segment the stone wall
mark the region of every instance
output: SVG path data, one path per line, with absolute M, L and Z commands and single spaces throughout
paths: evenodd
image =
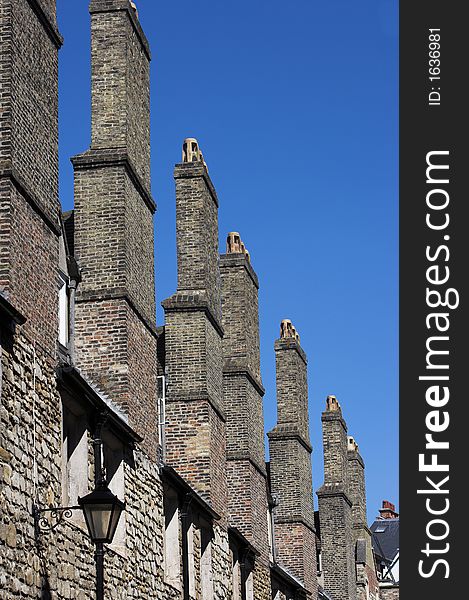
M 389 586 L 381 585 L 380 588 L 380 596 L 381 600 L 399 600 L 399 586 Z
M 86 530 L 75 522 L 63 521 L 53 532 L 36 534 L 32 512 L 34 502 L 40 507 L 61 506 L 62 494 L 61 423 L 61 398 L 57 389 L 55 370 L 48 358 L 34 349 L 34 344 L 20 332 L 14 336 L 2 330 L 2 382 L 0 402 L 0 475 L 1 479 L 0 500 L 2 515 L 0 526 L 0 562 L 1 586 L 7 600 L 14 597 L 37 598 L 40 593 L 50 593 L 59 600 L 86 600 L 94 598 L 95 567 L 92 548 Z M 140 450 L 128 454 L 124 467 L 125 495 L 127 503 L 125 545 L 119 554 L 111 550 L 106 554 L 105 585 L 110 597 L 118 599 L 145 598 L 158 600 L 181 597 L 176 594 L 170 594 L 163 581 L 163 532 L 162 487 L 157 467 Z M 89 472 L 93 470 L 91 446 L 89 452 Z

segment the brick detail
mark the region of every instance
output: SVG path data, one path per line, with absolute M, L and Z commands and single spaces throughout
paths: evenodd
M 275 341 L 276 367 L 277 404 L 277 423 L 279 428 L 291 429 L 297 433 L 305 443 L 309 445 L 308 391 L 307 384 L 307 360 L 304 352 L 296 338 L 281 338 Z
M 324 588 L 327 593 L 336 600 L 356 600 L 357 596 L 354 553 L 354 546 L 352 536 L 352 525 L 351 504 L 345 492 L 341 491 L 339 485 L 325 484 L 318 492 L 321 535 L 321 541 Z
M 315 535 L 313 531 L 302 523 L 294 522 L 290 523 L 283 522 L 275 524 L 276 546 L 276 557 L 278 562 L 286 567 L 288 571 L 303 582 L 305 587 L 308 591 L 308 599 L 316 600 L 317 594 L 316 553 Z
M 224 350 L 224 372 L 241 368 L 250 372 L 261 387 L 260 361 L 258 291 L 259 285 L 257 276 L 247 256 L 242 253 L 220 255 L 220 270 L 223 290 L 222 299 L 224 338 L 223 344 Z
M 306 356 L 300 345 L 299 338 L 295 330 L 295 335 L 291 337 L 282 337 L 275 342 L 277 395 L 277 424 L 269 434 L 271 491 L 277 503 L 274 511 L 275 533 L 275 543 L 279 561 L 296 577 L 302 581 L 312 598 L 317 598 L 316 547 L 314 525 L 314 515 L 311 458 L 312 447 L 309 440 L 307 374 L 307 361 Z
M 76 311 L 76 347 L 77 363 L 82 371 L 102 390 L 128 414 L 131 424 L 145 439 L 143 446 L 151 457 L 156 458 L 157 447 L 156 380 L 157 375 L 156 350 L 156 339 L 124 298 L 78 303 Z
M 61 43 L 54 43 L 47 31 L 55 27 L 55 0 L 45 0 L 38 2 L 23 0 L 12 1 L 2 0 L 0 7 L 0 22 L 2 61 L 0 67 L 0 127 L 2 142 L 0 149 L 0 289 L 26 318 L 25 332 L 53 356 L 58 332 L 57 308 L 58 304 L 58 244 L 60 204 L 58 198 L 58 48 Z
M 176 226 L 178 269 L 178 294 L 198 296 L 200 300 L 206 303 L 215 320 L 221 324 L 221 298 L 218 245 L 218 201 L 216 193 L 205 166 L 202 162 L 184 163 L 176 165 L 174 173 L 176 184 Z
M 324 461 L 324 484 L 318 491 L 320 527 L 323 571 L 325 591 L 331 595 L 335 600 L 356 600 L 357 594 L 355 564 L 355 547 L 352 530 L 352 504 L 348 492 L 348 458 L 347 427 L 342 415 L 341 409 L 335 397 L 331 396 L 327 398 L 327 406 L 326 411 L 322 413 Z
M 95 168 L 91 165 L 87 169 L 80 164 L 75 170 L 75 254 L 82 270 L 82 280 L 78 296 L 79 301 L 91 301 L 121 295 L 126 297 L 136 308 L 150 327 L 155 328 L 155 318 L 156 310 L 153 248 L 154 242 L 152 213 L 136 189 L 124 166 L 111 166 Z
M 178 268 L 178 288 L 176 293 L 162 303 L 165 310 L 165 363 L 167 376 L 166 461 L 191 483 L 222 517 L 221 524 L 226 527 L 227 521 L 226 442 L 225 416 L 223 402 L 223 363 L 220 284 L 218 261 L 218 200 L 205 166 L 202 162 L 177 164 L 175 168 L 176 194 L 176 221 Z
M 128 154 L 144 184 L 150 189 L 150 117 L 149 46 L 135 13 L 128 0 L 91 0 L 90 4 L 92 40 L 91 44 L 92 66 L 91 71 L 92 83 L 92 141 L 91 145 L 92 149 L 115 148 L 126 148 Z
M 367 519 L 365 477 L 365 465 L 363 459 L 360 454 L 358 446 L 353 438 L 349 437 L 348 450 L 347 456 L 348 460 L 347 468 L 348 486 L 348 492 L 352 505 L 352 540 L 355 548 L 359 539 L 364 541 L 365 545 L 365 563 L 363 567 L 364 576 L 362 579 L 367 581 L 370 592 L 377 597 L 379 591 L 373 554 L 371 533 L 367 524 Z M 360 600 L 360 593 L 364 591 L 357 573 L 357 592 L 358 600 Z
M 220 256 L 220 269 L 222 288 L 222 308 L 224 335 L 223 341 L 224 375 L 224 403 L 227 420 L 228 493 L 229 523 L 245 536 L 259 553 L 258 559 L 266 569 L 269 563 L 269 548 L 267 522 L 268 507 L 265 462 L 263 402 L 264 391 L 261 383 L 258 300 L 258 279 L 251 265 L 249 257 L 241 241 L 239 246 L 228 245 L 226 254 Z M 254 578 L 254 598 L 262 598 L 263 578 Z
M 340 484 L 345 492 L 347 488 L 347 427 L 340 408 L 336 411 L 327 410 L 322 414 L 323 434 L 324 466 L 324 480 L 326 484 Z
M 155 460 L 157 455 L 157 354 L 156 345 L 153 213 L 155 206 L 150 194 L 149 97 L 149 57 L 141 36 L 141 28 L 128 1 L 92 0 L 90 5 L 91 21 L 92 85 L 92 141 L 90 150 L 72 159 L 75 171 L 75 254 L 82 271 L 82 281 L 78 288 L 76 300 L 76 346 L 77 364 L 83 372 L 128 413 L 132 426 L 144 437 L 144 450 Z

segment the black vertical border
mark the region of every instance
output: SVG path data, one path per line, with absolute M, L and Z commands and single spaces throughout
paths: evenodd
M 405 600 L 417 597 L 427 600 L 463 597 L 467 594 L 464 566 L 467 551 L 463 546 L 463 539 L 468 539 L 469 457 L 469 433 L 466 416 L 469 400 L 465 372 L 469 372 L 467 290 L 469 247 L 469 199 L 467 179 L 469 174 L 468 102 L 464 89 L 469 89 L 469 25 L 463 14 L 466 3 L 453 1 L 411 0 L 400 3 L 400 313 L 400 511 L 401 530 L 400 551 L 400 597 Z M 449 361 L 450 399 L 446 408 L 451 416 L 449 429 L 433 437 L 450 442 L 450 450 L 438 451 L 438 462 L 450 464 L 449 473 L 419 473 L 418 456 L 425 451 L 426 415 L 432 408 L 426 403 L 425 392 L 429 382 L 419 381 L 419 376 L 426 374 L 426 340 L 432 333 L 426 327 L 426 315 L 433 310 L 426 305 L 426 271 L 430 264 L 425 255 L 427 245 L 435 249 L 441 244 L 447 244 L 450 251 L 449 262 L 437 261 L 441 267 L 450 266 L 450 279 L 446 287 L 456 288 L 460 296 L 460 307 L 450 311 L 449 356 L 442 357 L 442 362 Z M 426 154 L 436 150 L 449 150 L 449 185 L 443 186 L 450 194 L 449 214 L 450 223 L 447 231 L 431 231 L 426 225 L 426 196 L 431 187 L 426 182 Z M 426 496 L 417 493 L 417 489 L 428 489 L 427 474 L 437 482 L 449 474 L 449 480 L 444 488 L 449 489 L 449 495 L 433 495 L 435 508 L 444 506 L 443 498 L 449 498 L 451 509 L 442 517 L 449 525 L 449 536 L 440 542 L 428 539 L 426 529 L 433 517 L 426 509 Z M 429 28 L 441 29 L 441 83 L 429 83 Z M 440 564 L 431 577 L 425 578 L 419 574 L 419 560 L 425 560 L 423 569 L 428 573 L 438 558 L 448 560 L 450 577 L 445 579 L 446 567 Z M 441 88 L 441 106 L 428 106 L 428 96 L 432 86 Z M 428 541 L 432 549 L 443 550 L 449 544 L 449 551 L 427 557 L 423 552 Z M 434 526 L 433 533 L 443 532 L 444 527 Z M 443 235 L 449 235 L 451 240 L 444 240 Z

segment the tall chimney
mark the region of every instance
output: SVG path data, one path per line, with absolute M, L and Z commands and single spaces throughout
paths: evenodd
M 349 497 L 352 503 L 352 538 L 355 550 L 356 564 L 357 596 L 358 600 L 367 600 L 367 590 L 373 594 L 378 595 L 379 589 L 374 562 L 371 533 L 367 524 L 366 494 L 365 483 L 365 465 L 359 451 L 359 447 L 353 436 L 348 436 L 348 489 Z
M 192 139 L 185 140 L 183 147 L 183 162 L 176 165 L 174 173 L 176 185 L 176 225 L 178 272 L 178 291 L 162 303 L 165 311 L 165 328 L 166 366 L 168 378 L 167 395 L 166 462 L 184 476 L 219 514 L 226 517 L 227 499 L 225 455 L 226 451 L 226 420 L 223 402 L 223 365 L 220 276 L 218 246 L 218 199 L 196 140 Z
M 275 341 L 277 400 L 277 425 L 269 433 L 271 491 L 278 504 L 274 513 L 276 550 L 278 559 L 293 575 L 301 580 L 312 598 L 317 598 L 316 552 L 312 480 L 311 455 L 312 450 L 309 435 L 307 372 L 307 358 L 300 344 L 300 337 L 289 319 L 281 322 L 280 338 Z
M 335 600 L 357 600 L 354 544 L 352 530 L 352 502 L 349 496 L 348 487 L 348 450 L 347 427 L 342 415 L 341 407 L 335 396 L 328 396 L 326 402 L 326 409 L 322 414 L 324 459 L 324 484 L 318 491 L 323 573 L 325 591 L 331 595 Z
M 62 39 L 57 29 L 55 0 L 36 0 L 36 2 L 2 2 L 0 13 L 2 60 L 0 71 L 0 124 L 1 134 L 0 157 L 0 291 L 18 311 L 26 317 L 26 322 L 22 329 L 36 344 L 38 352 L 45 352 L 51 361 L 55 361 L 58 335 L 58 275 L 60 223 L 60 204 L 58 194 L 58 51 L 62 44 Z
M 226 253 L 220 256 L 220 265 L 222 288 L 222 307 L 224 334 L 223 343 L 223 360 L 224 403 L 227 420 L 227 465 L 229 522 L 247 538 L 260 555 L 255 560 L 254 582 L 254 598 L 262 598 L 266 579 L 270 578 L 269 565 L 267 478 L 265 464 L 263 401 L 264 389 L 261 383 L 258 300 L 258 279 L 250 261 L 250 256 L 237 232 L 230 232 L 227 237 Z
M 348 450 L 347 454 L 348 462 L 348 467 L 347 471 L 348 479 L 348 488 L 349 496 L 352 502 L 352 516 L 353 526 L 357 531 L 357 535 L 364 530 L 367 526 L 366 503 L 365 476 L 365 467 L 363 459 L 360 454 L 358 445 L 352 436 L 348 436 L 347 440 L 348 444 Z
M 91 21 L 92 123 L 91 146 L 88 151 L 72 159 L 75 171 L 75 252 L 82 271 L 82 282 L 78 289 L 76 300 L 76 351 L 78 367 L 128 413 L 132 425 L 144 438 L 144 448 L 155 459 L 157 451 L 156 324 L 153 217 L 156 207 L 150 191 L 149 73 L 150 49 L 135 10 L 129 0 L 90 0 Z
M 387 500 L 383 500 L 381 509 L 379 509 L 380 517 L 380 518 L 385 519 L 399 518 L 399 514 L 396 511 L 395 505 Z

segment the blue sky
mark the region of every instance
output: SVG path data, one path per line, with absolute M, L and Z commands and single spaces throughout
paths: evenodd
M 290 318 L 301 335 L 302 344 L 309 357 L 309 391 L 314 487 L 322 485 L 321 413 L 328 393 L 338 396 L 350 431 L 357 439 L 367 467 L 368 519 L 373 520 L 382 499 L 398 500 L 398 62 L 397 0 L 292 0 L 240 0 L 230 3 L 217 0 L 180 1 L 137 0 L 141 22 L 152 47 L 152 187 L 159 208 L 156 217 L 157 305 L 176 289 L 175 208 L 172 168 L 179 161 L 184 137 L 198 138 L 220 199 L 220 249 L 228 231 L 240 231 L 260 280 L 260 323 L 266 430 L 276 423 L 274 345 L 281 318 Z M 89 24 L 88 1 L 58 0 L 59 26 L 65 41 L 60 57 L 60 125 L 61 197 L 64 209 L 73 207 L 73 172 L 68 158 L 87 149 L 90 141 Z M 158 308 L 158 323 L 163 324 L 163 312 Z

